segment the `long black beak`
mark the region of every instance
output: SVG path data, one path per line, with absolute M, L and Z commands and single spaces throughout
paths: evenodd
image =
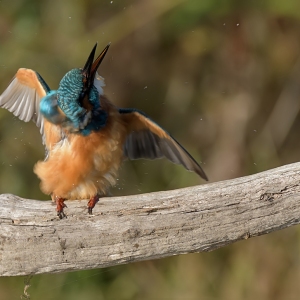
M 110 43 L 108 44 L 100 54 L 94 62 L 94 58 L 97 46 L 97 42 L 91 52 L 83 69 L 82 68 L 82 72 L 84 76 L 84 81 L 85 89 L 86 91 L 90 89 L 93 84 L 94 80 L 97 70 L 99 67 L 107 52 L 110 45 Z

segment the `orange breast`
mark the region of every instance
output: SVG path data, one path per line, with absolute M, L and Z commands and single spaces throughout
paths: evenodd
M 47 124 L 47 130 L 53 135 L 46 135 L 47 146 L 50 150 L 49 155 L 47 160 L 36 164 L 34 170 L 41 180 L 41 188 L 44 193 L 51 194 L 68 199 L 86 199 L 98 194 L 106 194 L 110 186 L 115 184 L 118 171 L 123 159 L 123 146 L 126 133 L 126 129 L 116 108 L 108 103 L 104 103 L 108 112 L 108 119 L 106 127 L 97 132 L 93 132 L 87 136 L 83 136 L 79 134 L 66 133 L 66 138 L 57 143 L 55 134 L 56 130 L 51 130 L 51 124 Z

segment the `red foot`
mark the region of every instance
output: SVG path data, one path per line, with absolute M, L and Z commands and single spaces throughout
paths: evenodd
M 63 210 L 66 206 L 67 207 L 64 202 L 66 199 L 56 196 L 55 198 L 56 206 L 57 216 L 61 219 L 65 218 L 66 216 Z
M 87 206 L 88 206 L 88 213 L 91 214 L 92 214 L 92 210 L 95 206 L 96 204 L 99 200 L 99 195 L 96 195 L 91 198 L 90 199 Z

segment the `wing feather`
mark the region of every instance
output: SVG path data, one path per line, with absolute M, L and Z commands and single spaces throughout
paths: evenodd
M 120 109 L 119 111 L 123 117 L 128 129 L 128 134 L 124 146 L 124 155 L 130 159 L 138 159 L 140 158 L 153 159 L 165 157 L 174 163 L 183 165 L 188 170 L 195 172 L 204 179 L 209 180 L 200 166 L 188 152 L 169 134 L 143 113 L 134 109 Z
M 20 68 L 11 82 L 4 92 L 0 96 L 0 106 L 8 110 L 21 120 L 27 122 L 33 120 L 40 129 L 40 132 L 43 133 L 43 119 L 41 115 L 39 107 L 40 101 L 50 90 L 50 89 L 45 82 L 41 76 L 36 72 L 32 70 L 28 69 Z

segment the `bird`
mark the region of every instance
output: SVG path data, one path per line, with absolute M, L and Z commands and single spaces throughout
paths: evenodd
M 90 215 L 100 198 L 108 195 L 110 187 L 116 184 L 119 169 L 124 159 L 134 160 L 139 159 L 155 159 L 164 157 L 176 164 L 181 164 L 188 170 L 194 172 L 208 182 L 208 177 L 193 157 L 166 131 L 143 112 L 134 108 L 120 108 L 114 105 L 104 94 L 103 88 L 105 85 L 104 80 L 98 73 L 98 69 L 110 46 L 110 42 L 94 61 L 97 46 L 96 42 L 83 68 L 75 68 L 66 73 L 61 80 L 57 90 L 50 89 L 46 82 L 38 72 L 30 69 L 20 68 L 8 86 L 0 96 L 0 107 L 8 110 L 21 120 L 26 122 L 33 121 L 40 130 L 45 148 L 45 157 L 43 161 L 38 161 L 34 167 L 34 173 L 41 179 L 40 187 L 43 193 L 51 195 L 52 200 L 56 205 L 57 216 L 61 219 L 67 217 L 64 210 L 66 200 L 88 199 L 87 209 Z

